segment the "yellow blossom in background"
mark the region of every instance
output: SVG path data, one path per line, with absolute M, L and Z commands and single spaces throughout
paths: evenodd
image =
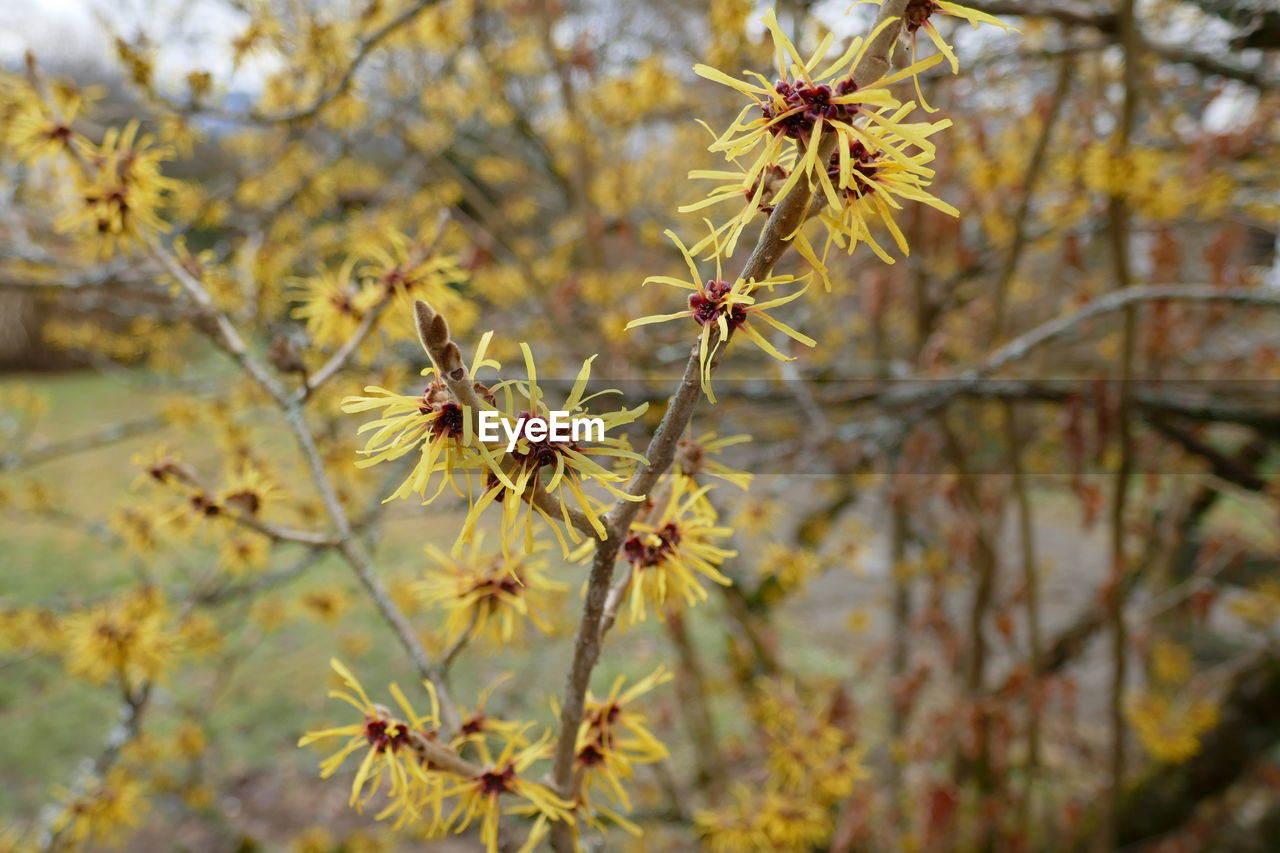
M 1192 658 L 1188 649 L 1166 638 L 1161 638 L 1154 646 L 1151 653 L 1152 673 L 1156 679 L 1166 684 L 1173 685 L 1186 684 L 1192 673 Z
M 5 145 L 12 147 L 17 158 L 31 162 L 61 156 L 70 157 L 77 148 L 86 143 L 73 127 L 82 106 L 82 99 L 79 94 L 65 90 L 50 103 L 39 97 L 24 83 L 13 86 L 18 106 L 15 117 L 11 119 L 4 141 Z
M 757 565 L 757 570 L 763 578 L 772 579 L 784 594 L 802 586 L 822 570 L 823 562 L 819 556 L 810 549 L 798 548 L 771 542 L 766 548 Z
M 306 829 L 292 840 L 290 844 L 290 853 L 330 853 L 334 848 L 334 837 L 325 827 L 315 826 Z
M 751 473 L 731 468 L 717 459 L 727 448 L 750 442 L 751 436 L 744 434 L 721 436 L 714 432 L 708 432 L 694 437 L 681 439 L 674 467 L 678 473 L 695 479 L 703 475 L 727 482 L 745 491 L 749 488 L 753 477 Z
M 345 612 L 351 605 L 350 597 L 344 590 L 333 588 L 318 588 L 305 593 L 300 600 L 303 609 L 319 622 L 332 625 L 337 623 Z
M 1201 737 L 1219 722 L 1219 709 L 1210 699 L 1188 695 L 1177 697 L 1147 691 L 1132 701 L 1126 709 L 1128 717 L 1145 749 L 1156 759 L 1171 764 L 1179 764 L 1196 755 L 1201 750 Z
M 381 298 L 377 288 L 369 283 L 360 283 L 352 277 L 358 259 L 351 257 L 336 269 L 325 268 L 313 277 L 302 280 L 293 291 L 292 298 L 298 304 L 291 316 L 303 321 L 314 344 L 321 347 L 336 347 L 350 339 Z
M 802 797 L 795 797 L 777 792 L 753 790 L 743 784 L 734 787 L 732 804 L 720 810 L 705 810 L 697 812 L 694 817 L 698 832 L 706 848 L 715 853 L 737 853 L 744 850 L 769 850 L 781 853 L 800 853 L 811 849 L 825 841 L 833 829 L 833 819 L 821 806 Z
M 81 235 L 96 246 L 99 256 L 106 258 L 120 251 L 129 252 L 141 249 L 167 228 L 160 216 L 166 193 L 176 186 L 176 182 L 162 174 L 160 163 L 173 157 L 171 149 L 164 145 L 155 145 L 154 136 L 138 136 L 139 124 L 133 120 L 122 129 L 111 128 L 98 146 L 82 140 L 77 149 L 84 167 L 78 178 L 76 190 L 77 202 L 58 221 L 58 229 Z
M 30 651 L 46 654 L 57 654 L 65 641 L 65 624 L 54 611 L 38 608 L 10 608 L 0 605 L 0 649 L 8 653 Z
M 114 768 L 101 777 L 90 780 L 81 792 L 75 792 L 62 788 L 54 792 L 63 805 L 49 828 L 63 836 L 76 845 L 93 839 L 110 845 L 119 843 L 128 831 L 140 826 L 149 806 L 143 784 L 124 769 Z
M 66 640 L 66 665 L 69 672 L 99 684 L 119 678 L 127 689 L 135 689 L 144 683 L 159 679 L 171 665 L 180 643 L 172 623 L 172 615 L 163 593 L 153 588 L 145 588 L 67 617 L 64 628 Z
M 536 543 L 531 553 L 509 555 L 484 550 L 484 534 L 479 534 L 454 557 L 429 543 L 425 547 L 427 555 L 435 565 L 414 586 L 428 609 L 444 609 L 444 630 L 446 642 L 453 644 L 465 636 L 483 638 L 499 646 L 513 641 L 521 632 L 526 621 L 545 634 L 551 629 L 545 616 L 567 588 L 567 584 L 550 580 L 546 575 L 546 560 L 537 555 L 546 548 L 544 543 Z
M 278 597 L 269 597 L 261 599 L 255 603 L 251 612 L 253 623 L 266 633 L 271 633 L 277 630 L 286 622 L 289 617 L 288 609 Z

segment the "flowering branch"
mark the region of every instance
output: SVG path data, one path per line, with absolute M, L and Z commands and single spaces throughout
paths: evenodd
M 602 626 L 617 556 L 641 504 L 619 500 L 606 518 L 608 538 L 597 544 L 561 707 L 560 728 L 555 748 L 553 781 L 563 797 L 573 797 L 575 746 L 591 674 L 599 656 L 603 633 Z M 698 345 L 694 345 L 675 393 L 644 454 L 649 461 L 638 470 L 628 490 L 633 497 L 649 493 L 674 460 L 679 439 L 688 426 L 701 393 L 701 369 Z M 747 281 L 765 278 L 790 245 L 790 238 L 802 223 L 809 209 L 810 188 L 801 181 L 776 205 L 739 277 Z M 854 74 L 864 79 L 878 79 L 888 66 L 888 53 L 898 36 L 901 24 L 885 26 L 876 34 Z M 880 9 L 875 26 L 902 18 L 908 0 L 887 0 Z M 572 837 L 567 827 L 555 826 L 552 836 L 553 847 L 561 853 L 572 850 Z M 818 162 L 825 163 L 836 146 L 836 134 L 829 134 L 819 143 Z
M 421 344 L 435 365 L 453 397 L 462 407 L 471 424 L 470 428 L 475 434 L 477 414 L 485 408 L 477 392 L 474 380 L 467 369 L 460 348 L 452 337 L 446 318 L 423 300 L 416 300 L 414 306 L 416 324 Z M 531 484 L 530 500 L 545 513 L 554 518 L 561 513 L 562 508 L 547 491 L 541 480 L 535 478 Z M 581 511 L 567 505 L 563 507 L 571 525 L 584 535 L 595 537 L 596 533 L 592 524 Z

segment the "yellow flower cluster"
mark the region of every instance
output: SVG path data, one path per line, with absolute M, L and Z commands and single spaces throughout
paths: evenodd
M 714 134 L 709 150 L 724 155 L 731 169 L 690 171 L 690 178 L 717 182 L 704 198 L 681 207 L 681 212 L 698 211 L 725 203 L 738 206 L 735 213 L 689 249 L 672 234 L 691 272 L 689 281 L 660 275 L 647 279 L 690 290 L 687 311 L 643 317 L 628 324 L 628 328 L 687 317 L 699 324 L 703 388 L 714 403 L 709 376 L 719 349 L 738 331 L 779 361 L 791 359 L 760 333 L 765 325 L 808 347 L 815 341 L 768 313 L 798 298 L 807 288 L 760 302 L 756 294 L 797 280 L 787 276 L 772 276 L 758 280 L 725 280 L 720 262 L 732 256 L 747 225 L 760 214 L 770 215 L 795 190 L 813 195 L 799 222 L 784 235 L 821 279 L 826 290 L 833 289 L 826 261 L 833 247 L 850 253 L 864 243 L 886 264 L 895 261 L 873 232 L 884 227 L 900 252 L 909 253 L 908 243 L 894 216 L 906 202 L 921 203 L 954 217 L 959 211 L 929 192 L 936 147 L 929 137 L 951 125 L 950 120 L 914 122 L 907 120 L 917 104 L 898 100 L 889 89 L 896 82 L 914 78 L 946 57 L 956 70 L 956 57 L 929 20 L 933 13 L 1006 26 L 993 17 L 950 3 L 910 3 L 905 21 L 885 20 L 867 38 L 856 38 L 839 55 L 830 56 L 834 35 L 829 33 L 809 56 L 802 55 L 769 9 L 761 20 L 773 40 L 777 75 L 774 83 L 752 71 L 743 80 L 706 65 L 694 66 L 698 75 L 731 88 L 749 100 L 725 131 Z M 867 50 L 884 29 L 900 26 L 912 35 L 923 27 L 941 52 L 870 81 L 855 78 Z M 821 222 L 827 235 L 821 257 L 802 229 L 810 218 Z M 705 251 L 716 261 L 716 277 L 703 279 L 693 258 Z
M 587 404 L 609 391 L 586 394 L 594 357 L 586 360 L 563 401 L 555 409 L 572 417 L 598 417 L 604 425 L 604 438 L 594 441 L 529 440 L 520 426 L 533 417 L 549 422 L 553 408 L 548 402 L 529 346 L 521 343 L 527 378 L 498 381 L 491 387 L 475 383 L 479 412 L 455 398 L 435 364 L 421 372 L 430 380 L 420 395 L 404 395 L 371 385 L 365 395 L 345 398 L 341 409 L 352 414 L 381 408 L 381 417 L 362 426 L 359 431 L 371 433 L 361 453 L 366 457 L 356 464 L 363 467 L 419 453 L 413 469 L 389 499 L 418 495 L 428 505 L 448 487 L 471 503 L 459 539 L 458 546 L 471 540 L 483 511 L 493 503 L 501 506 L 503 549 L 510 548 L 512 533 L 523 533 L 526 553 L 533 548 L 533 516 L 538 515 L 555 534 L 565 553 L 583 538 L 572 520 L 571 510 L 581 514 L 599 537 L 606 536 L 601 517 L 605 506 L 586 491 L 591 483 L 619 499 L 642 500 L 620 490 L 624 476 L 606 465 L 617 459 L 643 461 L 622 439 L 609 433 L 639 418 L 647 407 L 592 412 Z M 481 410 L 495 412 L 504 428 L 522 433 L 513 451 L 507 453 L 505 437 L 496 442 L 481 440 L 475 421 Z M 488 355 L 492 333 L 485 333 L 477 347 L 468 376 L 502 366 Z M 552 504 L 551 511 L 536 498 L 545 494 Z
M 129 690 L 156 680 L 170 667 L 182 641 L 174 628 L 174 616 L 163 594 L 152 588 L 143 587 L 116 600 L 112 600 L 67 617 L 64 628 L 66 665 L 69 672 L 98 684 L 116 680 Z
M 544 633 L 551 631 L 551 610 L 569 586 L 546 577 L 546 560 L 538 557 L 542 543 L 536 543 L 531 553 L 507 556 L 483 550 L 484 537 L 480 532 L 458 557 L 449 556 L 431 543 L 424 548 L 435 566 L 413 585 L 424 604 L 444 610 L 443 630 L 447 644 L 455 644 L 465 637 L 482 638 L 499 647 L 510 643 L 517 638 L 526 621 Z
M 735 786 L 733 802 L 723 808 L 699 812 L 694 817 L 705 847 L 715 851 L 760 850 L 797 851 L 809 850 L 828 841 L 834 828 L 835 805 L 847 798 L 858 781 L 867 777 L 848 717 L 848 700 L 837 690 L 823 701 L 814 690 L 799 690 L 795 685 L 772 682 L 762 684 L 753 711 L 762 732 L 768 781 L 757 787 Z
M 344 688 L 329 694 L 353 706 L 363 717 L 358 723 L 310 732 L 299 741 L 299 747 L 332 739 L 344 739 L 340 748 L 321 763 L 321 776 L 328 779 L 354 754 L 362 755 L 351 787 L 350 804 L 360 810 L 383 790 L 388 804 L 376 815 L 379 820 L 395 816 L 396 827 L 411 825 L 425 837 L 440 837 L 452 831 L 462 832 L 479 820 L 481 841 L 490 852 L 498 850 L 498 824 L 502 813 L 535 814 L 535 827 L 523 850 L 534 850 L 545 834 L 548 821 L 573 820 L 568 804 L 535 779 L 530 767 L 548 756 L 548 739 L 531 741 L 525 736 L 531 726 L 490 726 L 482 730 L 465 730 L 448 742 L 441 739 L 439 706 L 433 686 L 426 684 L 432 708 L 426 715 L 415 711 L 397 684 L 389 685 L 399 713 L 372 701 L 352 672 L 337 660 L 330 661 Z M 479 763 L 473 766 L 461 757 L 464 751 L 477 757 Z

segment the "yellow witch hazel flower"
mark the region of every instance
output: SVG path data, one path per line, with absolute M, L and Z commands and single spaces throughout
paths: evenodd
M 163 593 L 154 588 L 144 587 L 120 598 L 68 617 L 65 627 L 67 668 L 72 673 L 100 685 L 116 678 L 122 679 L 124 688 L 132 690 L 144 682 L 159 679 L 172 662 L 179 644 L 172 627 L 172 614 Z
M 721 809 L 701 811 L 695 814 L 696 828 L 705 848 L 713 853 L 736 853 L 743 850 L 767 850 L 799 853 L 820 846 L 829 838 L 833 828 L 833 820 L 827 808 L 809 798 L 772 790 L 759 791 L 745 785 L 736 785 L 733 791 L 733 803 Z
M 601 540 L 606 538 L 602 506 L 585 491 L 589 482 L 621 500 L 642 501 L 645 496 L 633 496 L 621 489 L 627 477 L 596 459 L 624 459 L 646 464 L 645 457 L 631 450 L 625 438 L 610 435 L 616 428 L 634 422 L 647 410 L 648 404 L 609 411 L 591 411 L 587 405 L 599 396 L 621 393 L 612 389 L 586 394 L 594 356 L 585 360 L 563 403 L 554 411 L 565 413 L 570 420 L 596 418 L 601 428 L 593 440 L 558 440 L 550 431 L 553 410 L 548 406 L 530 348 L 522 342 L 527 379 L 501 381 L 492 390 L 502 401 L 498 411 L 503 436 L 519 436 L 505 453 L 501 445 L 488 449 L 479 444 L 490 470 L 485 489 L 470 510 L 459 541 L 469 541 L 482 511 L 494 501 L 503 504 L 502 523 L 504 549 L 508 543 L 508 535 L 523 529 L 525 550 L 533 548 L 532 516 L 536 513 L 549 525 L 567 555 L 570 549 L 558 522 L 562 522 L 569 541 L 576 543 L 583 540 L 571 522 L 570 507 L 582 513 Z M 557 520 L 534 501 L 535 491 L 544 490 L 561 515 Z M 531 436 L 530 425 L 539 420 L 543 428 Z M 527 507 L 523 523 L 520 518 L 522 504 Z
M 941 56 L 946 58 L 953 74 L 959 71 L 959 62 L 952 48 L 944 39 L 932 20 L 934 14 L 957 18 L 969 22 L 975 30 L 983 23 L 999 27 L 1005 30 L 1017 32 L 1017 29 L 990 14 L 944 0 L 909 0 L 903 15 L 903 31 L 911 42 L 911 56 L 915 58 L 918 32 L 923 29 Z M 921 92 L 918 76 L 914 79 L 917 95 L 923 108 L 930 113 L 935 111 L 925 101 Z M 856 0 L 850 7 L 866 4 L 881 5 L 882 0 Z
M 329 268 L 322 269 L 317 275 L 303 280 L 292 289 L 291 299 L 298 304 L 291 316 L 304 322 L 308 334 L 315 345 L 321 347 L 338 347 L 350 339 L 382 296 L 372 284 L 361 285 L 354 280 L 352 275 L 357 262 L 356 258 L 350 257 L 336 270 Z
M 703 475 L 720 479 L 745 491 L 749 488 L 754 474 L 732 468 L 715 458 L 727 448 L 752 441 L 752 436 L 745 434 L 722 436 L 713 431 L 694 437 L 687 437 L 680 440 L 676 460 L 672 469 L 683 477 L 696 478 Z
M 119 250 L 129 251 L 143 247 L 159 233 L 169 229 L 157 213 L 165 202 L 166 194 L 177 187 L 179 183 L 162 175 L 160 164 L 173 156 L 167 145 L 156 145 L 152 135 L 138 136 L 139 123 L 131 120 L 123 130 L 116 128 L 108 130 L 101 144 L 96 146 L 82 139 L 76 139 L 83 167 L 75 192 L 79 202 L 56 222 L 59 231 L 82 234 L 96 244 L 100 257 L 109 257 Z
M 523 735 L 533 724 L 525 726 L 510 739 L 495 756 L 483 740 L 475 741 L 484 769 L 480 774 L 444 790 L 443 797 L 458 796 L 458 803 L 447 821 L 461 834 L 479 817 L 481 822 L 480 839 L 489 853 L 498 851 L 499 822 L 504 810 L 501 800 L 502 795 L 515 795 L 526 802 L 505 809 L 508 814 L 537 815 L 527 841 L 519 853 L 535 850 L 549 830 L 549 822 L 561 820 L 573 822 L 569 804 L 547 787 L 522 776 L 533 764 L 547 757 L 551 750 L 551 735 L 548 731 L 536 742 L 529 744 Z
M 717 567 L 725 558 L 735 556 L 736 552 L 718 547 L 712 541 L 732 534 L 732 528 L 717 526 L 714 511 L 704 497 L 710 486 L 699 487 L 686 477 L 671 478 L 671 496 L 657 517 L 643 522 L 633 523 L 631 534 L 624 544 L 624 555 L 633 564 L 630 585 L 629 613 L 632 623 L 646 619 L 646 606 L 651 601 L 661 619 L 670 594 L 675 593 L 690 607 L 709 597 L 699 579 L 700 575 L 726 587 L 732 583 Z
M 486 638 L 495 645 L 510 644 L 526 621 L 545 634 L 552 627 L 544 615 L 558 595 L 568 589 L 568 584 L 551 580 L 546 576 L 546 561 L 536 556 L 545 549 L 545 543 L 538 541 L 528 553 L 507 555 L 484 550 L 484 534 L 479 532 L 458 557 L 452 557 L 430 543 L 425 546 L 426 553 L 437 566 L 412 586 L 425 603 L 445 610 L 444 630 L 446 642 L 455 643 L 468 634 Z
M 450 283 L 463 281 L 465 274 L 459 266 L 456 256 L 428 253 L 432 241 L 414 241 L 399 231 L 393 230 L 379 233 L 379 239 L 361 241 L 356 254 L 366 262 L 356 270 L 360 277 L 376 281 L 387 292 L 401 298 L 406 316 L 411 316 L 412 299 L 423 299 L 449 313 L 459 301 L 448 287 Z
M 529 346 L 521 344 L 528 378 L 502 381 L 488 388 L 477 382 L 474 387 L 483 411 L 472 413 L 456 400 L 434 366 L 422 372 L 434 378 L 421 397 L 399 395 L 379 387 L 365 388 L 369 396 L 347 397 L 342 410 L 351 414 L 381 407 L 384 416 L 361 427 L 360 432 L 373 432 L 362 451 L 361 468 L 399 457 L 419 447 L 422 458 L 389 500 L 418 493 L 429 504 L 448 485 L 472 502 L 454 552 L 471 540 L 482 512 L 494 502 L 502 505 L 503 550 L 510 544 L 510 534 L 523 530 L 525 551 L 533 549 L 533 515 L 538 515 L 549 525 L 567 555 L 570 544 L 582 541 L 570 510 L 580 513 L 602 539 L 606 536 L 600 503 L 586 489 L 593 483 L 618 499 L 642 501 L 621 490 L 626 477 L 597 459 L 626 459 L 643 463 L 645 458 L 631 450 L 625 438 L 608 435 L 612 430 L 635 421 L 647 410 L 647 403 L 635 408 L 601 412 L 589 411 L 588 403 L 613 390 L 586 394 L 593 357 L 586 359 L 564 401 L 553 411 L 548 405 Z M 485 367 L 499 368 L 499 363 L 485 357 L 493 333 L 486 333 L 478 345 L 470 376 Z M 565 439 L 551 428 L 556 422 L 586 420 L 594 421 L 586 436 L 575 432 Z M 435 474 L 443 475 L 434 492 L 427 492 Z M 482 476 L 481 492 L 477 498 L 473 489 Z
M 767 311 L 798 299 L 807 291 L 807 285 L 785 296 L 758 302 L 755 295 L 758 291 L 807 280 L 788 275 L 772 275 L 760 281 L 739 279 L 731 283 L 723 280 L 722 253 L 718 244 L 715 249 L 716 265 L 715 277 L 704 282 L 699 273 L 693 255 L 673 232 L 668 230 L 666 234 L 678 247 L 692 276 L 687 281 L 669 276 L 650 276 L 643 283 L 659 283 L 691 291 L 686 311 L 642 317 L 628 323 L 626 329 L 688 317 L 702 327 L 699 343 L 700 372 L 703 391 L 711 403 L 716 402 L 710 377 L 713 361 L 720 347 L 739 331 L 769 355 L 781 361 L 795 360 L 781 352 L 751 324 L 758 321 L 809 347 L 816 347 L 816 341 L 771 316 Z
M 384 779 L 388 780 L 388 794 L 393 802 L 378 816 L 378 820 L 396 810 L 413 811 L 404 807 L 405 803 L 415 797 L 418 786 L 434 786 L 439 780 L 425 773 L 414 745 L 414 738 L 435 738 L 439 723 L 439 706 L 433 686 L 425 682 L 431 701 L 431 712 L 420 716 L 411 706 L 398 685 L 392 683 L 389 688 L 404 717 L 398 717 L 384 706 L 373 702 L 350 670 L 335 658 L 329 663 L 344 683 L 344 690 L 330 691 L 329 696 L 348 703 L 364 716 L 360 723 L 306 733 L 298 742 L 299 747 L 331 738 L 348 738 L 345 744 L 321 763 L 321 778 L 330 778 L 351 754 L 367 749 L 352 782 L 349 804 L 360 810 L 378 793 Z
M 834 244 L 851 254 L 859 243 L 865 243 L 885 262 L 891 264 L 895 261 L 880 245 L 872 234 L 870 223 L 878 221 L 888 230 L 899 250 L 905 255 L 911 253 L 904 235 L 894 218 L 894 212 L 903 209 L 902 200 L 922 203 L 951 216 L 958 217 L 960 211 L 927 191 L 935 172 L 926 165 L 934 159 L 935 149 L 927 137 L 952 125 L 950 121 L 903 123 L 915 104 L 907 103 L 890 114 L 890 125 L 908 131 L 905 137 L 893 129 L 868 128 L 869 145 L 857 141 L 847 153 L 843 148 L 834 154 L 828 164 L 829 175 L 841 185 L 841 203 L 828 208 L 820 215 L 829 235 L 827 248 Z
M 148 805 L 143 784 L 123 768 L 115 767 L 104 775 L 93 780 L 78 794 L 64 788 L 55 789 L 55 794 L 64 806 L 51 824 L 50 831 L 59 834 L 64 841 L 76 846 L 92 841 L 114 846 L 122 841 L 127 831 L 139 827 Z
M 1171 764 L 1179 764 L 1195 756 L 1202 748 L 1202 737 L 1219 722 L 1220 714 L 1217 705 L 1209 698 L 1189 695 L 1177 697 L 1162 692 L 1150 691 L 1142 694 L 1130 702 L 1126 711 L 1142 745 L 1155 759 Z
M 420 396 L 402 395 L 377 386 L 365 387 L 366 396 L 349 396 L 340 404 L 344 413 L 360 413 L 381 408 L 382 416 L 361 426 L 357 434 L 371 433 L 361 453 L 365 458 L 355 463 L 361 468 L 396 459 L 417 449 L 420 457 L 411 472 L 387 501 L 418 495 L 426 506 L 448 486 L 461 496 L 469 495 L 471 474 L 486 463 L 477 449 L 472 431 L 473 424 L 440 377 L 434 364 L 421 372 L 431 380 Z M 494 333 L 488 331 L 480 339 L 470 369 L 470 377 L 485 368 L 499 369 L 500 363 L 486 356 Z M 476 382 L 477 395 L 491 402 L 493 398 L 489 389 Z M 428 494 L 433 476 L 442 475 L 434 491 Z M 455 478 L 460 473 L 467 488 L 463 488 Z
M 640 829 L 613 810 L 589 799 L 591 790 L 598 787 L 610 801 L 627 811 L 631 811 L 631 802 L 621 782 L 634 777 L 634 765 L 658 762 L 668 757 L 668 751 L 648 727 L 645 716 L 633 707 L 638 698 L 672 679 L 672 673 L 661 667 L 624 690 L 625 677 L 617 677 L 606 697 L 599 699 L 588 692 L 576 744 L 576 762 L 582 774 L 581 799 L 590 823 L 596 824 L 593 814 L 600 814 L 635 835 L 640 835 Z
M 17 107 L 16 113 L 12 119 L 5 142 L 12 147 L 19 160 L 30 162 L 71 155 L 76 146 L 83 144 L 73 126 L 82 105 L 82 99 L 79 93 L 67 90 L 55 90 L 51 104 L 36 95 L 25 81 L 19 86 L 15 86 Z
M 891 124 L 891 114 L 867 107 L 896 108 L 901 104 L 887 89 L 894 83 L 913 76 L 942 61 L 938 54 L 872 81 L 857 81 L 851 76 L 880 30 L 896 22 L 885 20 L 866 38 L 853 39 L 847 50 L 830 62 L 824 61 L 835 37 L 829 33 L 806 61 L 780 27 L 772 8 L 762 19 L 774 40 L 778 79 L 772 84 L 756 72 L 745 72 L 757 82 L 736 79 L 706 65 L 695 65 L 696 74 L 735 89 L 751 100 L 726 131 L 717 137 L 708 150 L 723 152 L 730 161 L 751 154 L 755 158 L 742 177 L 741 189 L 751 191 L 747 213 L 753 216 L 767 189 L 771 192 L 770 204 L 777 204 L 803 177 L 810 186 L 819 186 L 831 204 L 839 206 L 837 188 L 844 189 L 853 180 L 846 169 L 841 169 L 839 184 L 834 184 L 820 155 L 824 134 L 835 134 L 838 150 L 851 150 L 854 142 L 872 143 L 865 128 L 873 125 L 903 133 L 910 133 Z M 778 164 L 785 152 L 799 147 L 796 168 L 771 187 L 768 169 Z M 726 248 L 731 251 L 740 227 L 733 234 Z
M 923 29 L 929 37 L 940 54 L 946 57 L 954 74 L 959 71 L 959 63 L 952 49 L 941 36 L 931 18 L 936 14 L 958 18 L 968 22 L 976 29 L 983 23 L 999 27 L 1016 33 L 1016 29 L 993 15 L 944 0 L 910 0 L 904 13 L 904 28 L 907 34 L 914 39 L 919 30 Z

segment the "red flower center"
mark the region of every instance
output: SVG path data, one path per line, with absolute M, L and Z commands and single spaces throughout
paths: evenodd
M 727 282 L 711 280 L 705 284 L 702 290 L 689 296 L 688 303 L 693 312 L 693 318 L 701 327 L 716 321 L 722 316 L 726 318 L 731 333 L 746 322 L 747 316 L 745 307 L 740 304 L 727 304 L 727 298 L 732 288 Z
M 668 522 L 664 527 L 652 534 L 640 535 L 632 534 L 624 544 L 624 551 L 628 559 L 642 568 L 652 567 L 660 563 L 673 552 L 681 540 L 680 530 L 674 522 Z
M 762 115 L 771 122 L 770 131 L 776 135 L 780 134 L 795 139 L 807 138 L 813 127 L 819 120 L 831 120 L 850 121 L 859 109 L 856 105 L 833 103 L 831 99 L 854 92 L 858 87 L 851 77 L 831 86 L 826 84 L 810 85 L 802 83 L 795 84 L 779 79 L 774 85 L 776 99 L 761 105 Z
M 487 771 L 477 776 L 482 793 L 489 795 L 498 795 L 511 791 L 511 784 L 515 778 L 515 771 L 514 766 L 509 764 L 503 771 Z

